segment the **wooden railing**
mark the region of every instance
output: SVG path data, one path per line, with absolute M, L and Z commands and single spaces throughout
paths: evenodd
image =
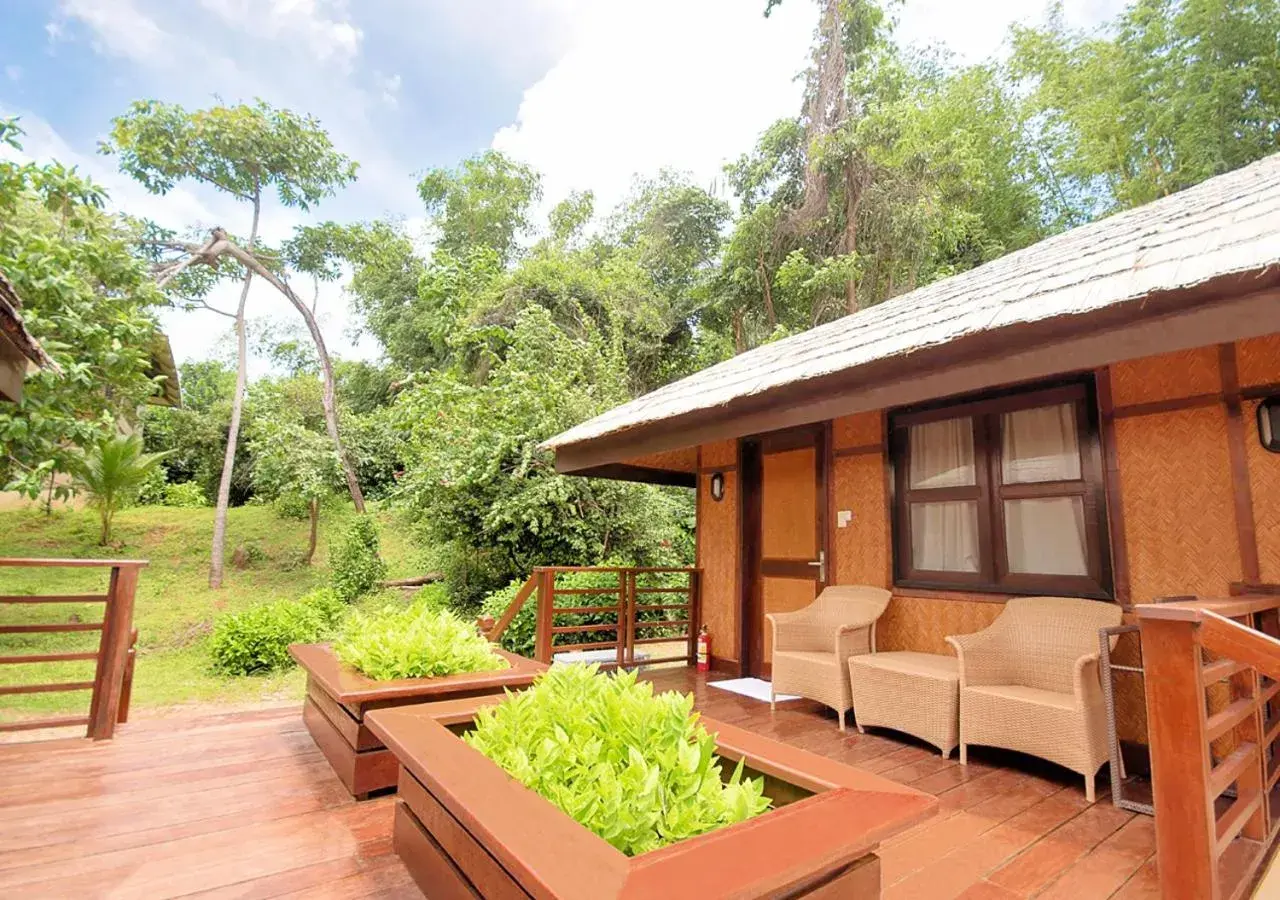
M 97 649 L 0 655 L 0 665 L 12 666 L 94 660 L 96 664 L 94 680 L 0 685 L 0 696 L 39 693 L 92 690 L 87 716 L 34 719 L 0 723 L 0 732 L 85 725 L 88 738 L 111 739 L 116 724 L 127 721 L 131 692 L 137 634 L 132 625 L 135 594 L 140 571 L 148 563 L 144 561 L 0 558 L 0 567 L 41 568 L 99 568 L 111 570 L 106 592 L 101 594 L 17 595 L 0 595 L 0 609 L 7 606 L 24 607 L 29 604 L 102 604 L 103 614 L 100 621 L 25 622 L 16 625 L 0 623 L 0 635 L 87 632 L 101 632 Z
M 1253 595 L 1211 600 L 1194 599 L 1138 607 L 1146 687 L 1159 877 L 1164 900 L 1226 900 L 1245 896 L 1280 831 L 1280 621 L 1280 596 Z
M 613 650 L 615 655 L 604 665 L 624 667 L 682 661 L 692 665 L 696 659 L 697 636 L 701 622 L 700 570 L 686 567 L 538 567 L 527 580 L 500 619 L 485 630 L 490 640 L 497 641 L 531 597 L 536 603 L 535 659 L 550 663 L 556 654 L 576 651 Z M 556 581 L 563 575 L 582 572 L 597 573 L 613 583 L 597 587 L 565 587 Z M 655 657 L 637 656 L 637 647 L 681 643 L 681 653 Z

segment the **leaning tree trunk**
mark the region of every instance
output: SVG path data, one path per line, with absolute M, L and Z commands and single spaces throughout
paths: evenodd
M 238 358 L 236 384 L 216 504 L 210 563 L 209 584 L 210 589 L 221 589 L 224 571 L 225 544 L 231 485 L 247 383 L 247 340 L 245 310 L 254 270 L 247 266 L 236 315 L 237 354 Z M 249 241 L 250 248 L 256 241 L 260 211 L 260 200 L 255 193 L 253 218 Z
M 323 383 L 322 401 L 327 431 L 343 467 L 350 494 L 356 511 L 362 514 L 366 511 L 364 500 L 354 465 L 340 439 L 336 411 L 336 393 L 333 367 L 324 339 L 313 312 L 288 284 L 267 268 L 251 253 L 239 247 L 224 235 L 220 237 L 227 242 L 226 251 L 273 286 L 278 291 L 289 300 L 305 321 L 320 360 Z
M 308 549 L 305 559 L 305 564 L 309 566 L 312 562 L 317 545 L 320 502 L 318 498 L 312 498 L 309 505 L 310 524 Z

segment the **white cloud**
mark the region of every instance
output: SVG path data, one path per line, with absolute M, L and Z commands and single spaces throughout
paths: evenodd
M 497 132 L 492 146 L 527 162 L 545 174 L 547 199 L 553 203 L 572 189 L 593 188 L 600 209 L 607 209 L 625 194 L 635 174 L 651 174 L 665 165 L 689 171 L 706 187 L 718 178 L 723 164 L 751 147 L 760 131 L 780 117 L 796 114 L 802 89 L 795 76 L 803 69 L 816 17 L 814 5 L 800 2 L 785 3 L 769 20 L 762 17 L 763 4 L 738 0 L 656 0 L 641 4 L 578 3 L 570 49 L 539 82 L 526 90 L 515 122 Z
M 78 20 L 91 30 L 93 47 L 99 52 L 154 66 L 164 65 L 173 61 L 171 36 L 131 0 L 61 0 L 58 9 L 58 16 L 45 27 L 52 41 L 67 37 L 65 21 Z
M 395 108 L 399 106 L 399 95 L 402 85 L 402 79 L 400 75 L 385 76 L 375 71 L 373 76 L 374 82 L 380 90 L 381 99 L 390 107 Z
M 235 30 L 265 40 L 295 40 L 301 42 L 307 54 L 319 62 L 349 68 L 359 52 L 363 34 L 350 19 L 344 0 L 219 0 L 202 0 L 202 5 Z

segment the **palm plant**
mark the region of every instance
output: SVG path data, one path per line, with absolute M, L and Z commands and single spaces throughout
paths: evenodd
M 134 496 L 146 479 L 168 453 L 144 453 L 142 439 L 137 435 L 116 435 L 106 439 L 82 452 L 76 461 L 73 473 L 77 486 L 89 495 L 100 516 L 101 526 L 101 545 L 110 543 L 112 523 L 115 512 Z

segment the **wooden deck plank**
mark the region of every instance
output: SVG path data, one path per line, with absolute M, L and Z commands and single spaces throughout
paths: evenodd
M 143 720 L 122 726 L 115 741 L 96 743 L 75 739 L 39 744 L 0 744 L 0 895 L 30 897 L 191 896 L 214 900 L 286 897 L 343 900 L 421 896 L 391 848 L 392 798 L 351 802 L 303 728 L 298 706 Z M 884 896 L 893 900 L 1009 900 L 1034 895 L 1052 900 L 1086 900 L 1111 896 L 1131 900 L 1157 896 L 1151 820 L 1085 802 L 1077 777 L 1030 759 L 976 749 L 967 768 L 920 743 L 888 733 L 839 732 L 833 715 L 807 700 L 785 703 L 772 713 L 766 704 L 713 688 L 689 669 L 672 669 L 648 675 L 658 688 L 693 692 L 698 709 L 711 716 L 939 795 L 940 813 L 881 847 Z

